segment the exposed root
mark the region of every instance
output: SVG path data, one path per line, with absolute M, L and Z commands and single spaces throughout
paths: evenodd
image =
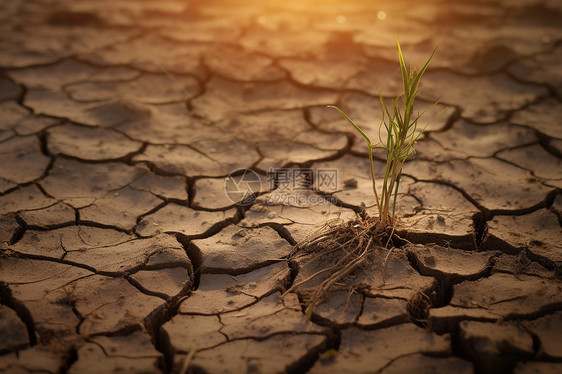
M 305 312 L 310 320 L 314 308 L 323 301 L 330 291 L 334 289 L 343 279 L 369 260 L 371 254 L 378 249 L 382 249 L 394 244 L 394 240 L 399 239 L 394 237 L 395 221 L 391 225 L 383 225 L 377 217 L 370 217 L 366 216 L 349 222 L 328 226 L 326 230 L 316 237 L 298 244 L 298 249 L 314 254 L 316 259 L 323 257 L 330 257 L 338 259 L 334 265 L 324 268 L 296 283 L 285 292 L 286 294 L 295 290 L 321 275 L 332 273 L 317 286 L 307 289 L 303 296 L 307 304 Z M 391 248 L 382 267 L 386 264 L 388 257 L 392 251 Z
M 326 280 L 321 283 L 319 287 L 315 289 L 309 301 L 309 304 L 306 310 L 306 315 L 310 320 L 312 313 L 313 309 L 318 303 L 322 301 L 324 297 L 334 284 L 335 284 L 339 281 L 344 277 L 349 274 L 354 270 L 367 259 L 366 255 L 370 245 L 372 241 L 370 239 L 368 244 L 365 248 L 360 255 L 353 259 L 333 274 Z
M 195 349 L 191 349 L 186 355 L 182 363 L 182 366 L 179 372 L 181 374 L 186 374 L 188 371 L 189 366 L 196 352 L 196 350 Z

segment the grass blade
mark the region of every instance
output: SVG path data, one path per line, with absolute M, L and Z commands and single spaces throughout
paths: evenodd
M 369 147 L 371 147 L 371 142 L 368 136 L 363 132 L 361 128 L 357 125 L 340 109 L 338 107 L 329 105 L 327 108 L 332 108 L 337 110 L 343 118 L 349 122 L 365 139 L 367 142 Z

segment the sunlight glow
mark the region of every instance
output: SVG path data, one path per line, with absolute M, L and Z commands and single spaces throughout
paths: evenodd
M 346 17 L 342 15 L 338 15 L 336 18 L 336 22 L 342 24 L 346 22 L 347 21 Z

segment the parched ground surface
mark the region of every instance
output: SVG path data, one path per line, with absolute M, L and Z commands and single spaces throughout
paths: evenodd
M 562 160 L 562 9 L 559 1 L 293 1 L 37 1 L 3 1 L 0 9 L 0 372 L 97 373 L 106 372 L 309 373 L 558 373 L 562 372 Z M 413 160 L 407 162 L 401 184 L 399 236 L 412 243 L 393 250 L 384 269 L 374 266 L 361 268 L 313 312 L 311 322 L 304 316 L 302 291 L 283 293 L 296 284 L 312 287 L 319 279 L 306 279 L 327 264 L 293 250 L 295 244 L 312 235 L 327 222 L 351 219 L 365 206 L 373 213 L 365 143 L 326 104 L 338 104 L 375 138 L 380 120 L 379 92 L 389 99 L 402 90 L 394 40 L 398 36 L 408 59 L 420 65 L 438 43 L 438 50 L 424 79 L 418 110 L 440 100 L 423 118 L 444 110 L 429 126 Z M 338 169 L 338 190 L 286 191 L 285 196 L 306 196 L 304 203 L 288 204 L 266 182 L 268 169 L 281 167 Z M 240 168 L 250 168 L 263 178 L 263 194 L 250 206 L 235 205 L 224 192 L 225 176 Z M 384 259 L 387 250 L 376 250 L 372 256 Z

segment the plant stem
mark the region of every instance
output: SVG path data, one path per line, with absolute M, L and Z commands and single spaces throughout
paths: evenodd
M 387 226 L 389 221 L 395 221 L 397 195 L 403 166 L 406 159 L 414 153 L 413 145 L 425 128 L 416 133 L 419 118 L 424 113 L 414 116 L 414 101 L 420 90 L 418 86 L 421 78 L 428 66 L 435 52 L 433 52 L 420 71 L 416 71 L 411 65 L 407 67 L 403 57 L 400 45 L 397 40 L 400 66 L 404 88 L 404 93 L 394 99 L 390 108 L 386 105 L 381 91 L 380 98 L 382 110 L 382 121 L 387 131 L 386 144 L 381 145 L 386 151 L 386 164 L 380 198 L 376 188 L 375 174 L 373 158 L 373 145 L 368 137 L 345 113 L 335 106 L 328 106 L 335 109 L 366 139 L 368 147 L 370 170 L 373 190 L 375 197 L 379 214 L 379 219 L 383 227 Z M 404 100 L 400 106 L 400 99 Z
M 380 215 L 381 210 L 381 206 L 379 197 L 376 188 L 375 175 L 374 168 L 373 155 L 373 151 L 372 153 L 373 146 L 369 144 L 369 157 L 370 167 L 372 182 L 372 187 L 374 192 L 378 210 Z

